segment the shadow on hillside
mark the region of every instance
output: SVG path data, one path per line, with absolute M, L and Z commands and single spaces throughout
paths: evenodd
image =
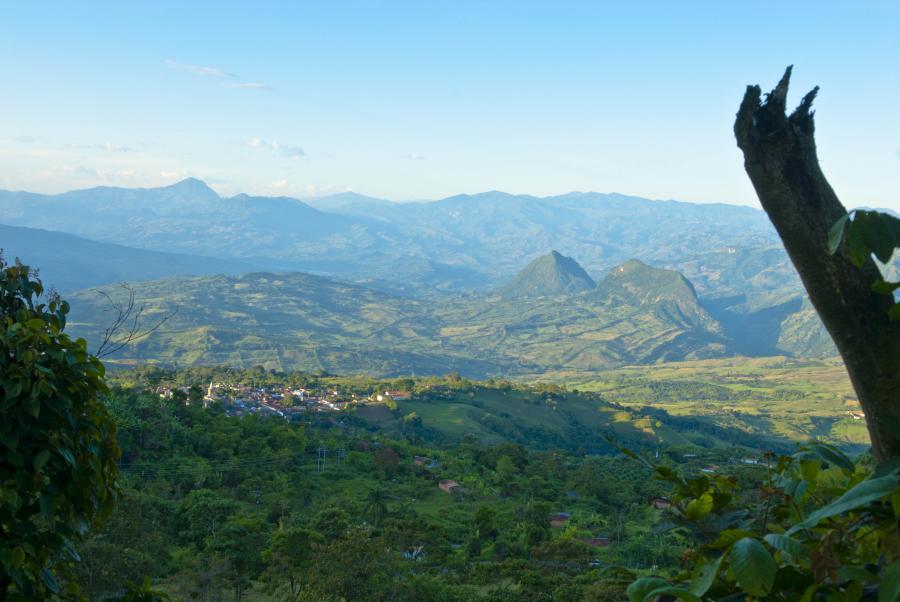
M 783 350 L 778 349 L 778 342 L 782 322 L 790 315 L 800 310 L 803 298 L 797 297 L 785 302 L 753 312 L 742 313 L 731 309 L 746 302 L 745 294 L 715 299 L 703 299 L 701 302 L 705 310 L 722 325 L 726 335 L 730 340 L 731 351 L 740 355 L 753 356 L 764 356 L 785 354 Z

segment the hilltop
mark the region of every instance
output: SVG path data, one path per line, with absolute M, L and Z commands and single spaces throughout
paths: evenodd
M 568 294 L 581 292 L 595 288 L 596 284 L 583 268 L 573 259 L 562 255 L 555 250 L 550 253 L 532 260 L 512 281 L 500 290 L 501 294 L 507 297 L 531 297 L 549 295 Z

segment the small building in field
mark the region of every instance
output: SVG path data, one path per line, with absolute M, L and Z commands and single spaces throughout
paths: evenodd
M 438 482 L 438 486 L 443 492 L 450 493 L 459 492 L 461 488 L 460 484 L 456 481 L 452 479 L 443 479 Z
M 550 520 L 550 524 L 551 528 L 564 528 L 571 517 L 571 513 L 565 512 L 559 512 L 551 515 Z
M 597 547 L 608 547 L 611 543 L 610 539 L 606 537 L 591 537 L 582 539 L 580 540 L 590 546 Z

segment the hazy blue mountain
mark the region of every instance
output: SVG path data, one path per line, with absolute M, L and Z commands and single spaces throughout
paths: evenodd
M 66 291 L 126 281 L 151 280 L 180 275 L 235 274 L 253 270 L 255 266 L 246 262 L 138 249 L 114 244 L 97 242 L 64 233 L 31 228 L 0 225 L 0 248 L 9 262 L 18 257 L 24 263 L 38 268 L 45 286 L 52 286 L 61 291 Z
M 508 284 L 500 289 L 500 293 L 507 297 L 536 297 L 548 295 L 570 294 L 590 290 L 596 287 L 596 283 L 574 259 L 562 255 L 555 250 L 548 254 L 534 259 Z
M 495 288 L 510 280 L 528 262 L 552 249 L 577 258 L 589 274 L 600 274 L 634 256 L 651 264 L 685 272 L 703 296 L 749 294 L 785 287 L 797 287 L 796 278 L 764 213 L 748 207 L 650 200 L 617 194 L 573 193 L 543 198 L 494 192 L 455 196 L 431 202 L 395 203 L 348 193 L 312 200 L 314 207 L 297 199 L 241 196 L 222 198 L 200 180 L 189 179 L 171 186 L 152 189 L 93 188 L 52 196 L 0 191 L 0 223 L 67 232 L 94 240 L 150 249 L 245 260 L 272 270 L 293 269 L 354 280 L 391 283 L 405 290 L 421 285 L 447 291 Z

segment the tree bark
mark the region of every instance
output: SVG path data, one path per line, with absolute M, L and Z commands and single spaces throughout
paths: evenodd
M 864 412 L 875 458 L 880 461 L 900 455 L 900 323 L 890 322 L 888 314 L 893 298 L 872 292 L 872 285 L 881 274 L 871 257 L 862 268 L 856 268 L 841 250 L 830 256 L 827 249 L 827 236 L 832 225 L 847 213 L 820 169 L 815 146 L 813 113 L 810 109 L 819 87 L 809 92 L 790 116 L 785 115 L 786 99 L 791 72 L 789 66 L 780 82 L 762 102 L 760 86 L 748 86 L 736 118 L 734 129 L 738 146 L 743 151 L 746 170 L 762 205 L 782 240 L 815 308 L 843 358 L 852 383 Z

